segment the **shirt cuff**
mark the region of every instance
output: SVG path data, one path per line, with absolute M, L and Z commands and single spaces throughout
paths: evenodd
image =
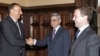
M 36 45 L 37 41 L 36 39 L 33 39 L 33 45 Z

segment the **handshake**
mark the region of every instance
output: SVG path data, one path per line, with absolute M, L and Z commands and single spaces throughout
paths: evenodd
M 26 44 L 31 45 L 29 46 L 36 45 L 33 43 L 37 40 L 35 39 L 29 38 L 27 39 L 26 40 Z

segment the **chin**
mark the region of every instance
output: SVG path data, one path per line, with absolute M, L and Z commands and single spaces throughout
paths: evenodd
M 79 28 L 77 27 L 79 26 L 75 25 L 76 28 Z
M 52 28 L 55 28 L 53 25 Z
M 52 28 L 56 28 L 54 27 L 52 26 Z

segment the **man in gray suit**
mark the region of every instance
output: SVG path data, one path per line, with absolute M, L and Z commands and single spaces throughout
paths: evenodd
M 79 8 L 75 9 L 74 14 L 73 20 L 75 23 L 75 27 L 77 27 L 79 31 L 77 35 L 76 34 L 76 39 L 73 44 L 71 48 L 71 51 L 70 56 L 99 56 L 100 41 L 99 37 L 97 35 L 93 29 L 92 31 L 92 29 L 89 24 L 89 23 L 91 20 L 92 13 L 92 9 L 87 7 L 85 8 Z
M 25 46 L 26 42 L 24 37 L 25 37 L 24 31 L 23 24 L 19 21 L 20 17 L 22 14 L 21 6 L 20 5 L 16 3 L 11 3 L 13 4 L 10 4 L 8 8 L 9 12 L 9 14 L 5 19 L 1 21 L 0 26 L 0 34 L 1 32 L 0 41 L 0 56 L 25 56 Z

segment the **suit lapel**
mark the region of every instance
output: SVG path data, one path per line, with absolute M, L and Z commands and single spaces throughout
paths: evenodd
M 72 46 L 72 50 L 73 52 L 75 48 L 76 50 L 76 48 L 81 41 L 86 37 L 87 33 L 87 32 L 90 28 L 91 27 L 87 27 L 78 37 L 78 39 L 76 40 Z
M 17 25 L 16 24 L 9 15 L 7 19 L 7 21 L 8 19 L 10 23 L 18 30 L 19 36 L 20 36 L 19 30 Z M 20 24 L 19 25 L 19 21 L 18 23 L 21 31 L 21 35 L 22 33 L 22 28 Z
M 10 23 L 14 25 L 12 26 L 15 26 L 17 29 L 17 26 L 15 22 L 14 22 L 10 16 L 8 16 L 7 21 L 8 19 Z
M 52 41 L 54 44 L 56 41 L 60 36 L 62 32 L 62 29 L 64 28 L 60 27 L 57 32 L 53 40 Z M 52 37 L 52 34 L 51 35 Z M 52 38 L 51 37 L 51 39 L 52 39 Z

